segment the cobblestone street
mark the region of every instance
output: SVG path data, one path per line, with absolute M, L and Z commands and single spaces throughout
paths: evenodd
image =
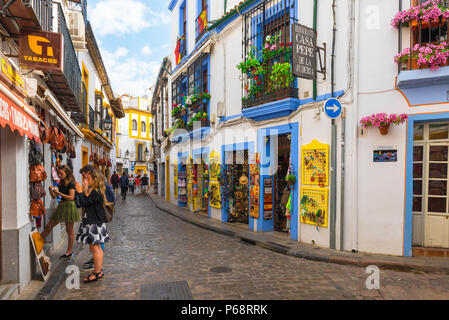
M 68 290 L 63 283 L 54 299 L 140 299 L 141 285 L 160 282 L 187 281 L 194 299 L 445 299 L 449 299 L 449 276 L 445 274 L 412 273 L 381 270 L 380 290 L 367 290 L 365 286 L 366 277 L 365 268 L 310 261 L 288 256 L 238 241 L 230 237 L 206 230 L 182 221 L 156 208 L 147 196 L 128 196 L 127 201 L 117 204 L 114 221 L 107 227 L 112 240 L 106 244 L 104 265 L 105 277 L 100 283 L 82 284 L 80 290 Z M 85 245 L 79 255 L 75 257 L 75 263 L 79 265 L 90 258 L 89 248 Z M 212 273 L 210 268 L 224 266 L 233 269 L 228 273 Z

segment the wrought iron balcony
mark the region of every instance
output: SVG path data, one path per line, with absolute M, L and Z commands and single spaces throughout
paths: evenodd
M 64 58 L 63 73 L 52 73 L 47 80 L 47 84 L 51 90 L 55 93 L 66 110 L 77 113 L 83 113 L 81 86 L 82 80 L 82 76 L 77 57 L 66 22 L 60 3 L 58 6 L 58 27 L 57 32 L 62 33 L 64 39 L 63 48 Z
M 89 130 L 94 131 L 95 129 L 95 112 L 93 108 L 89 105 Z
M 207 33 L 208 17 L 208 8 L 207 5 L 196 19 L 195 22 L 196 42 L 197 42 L 201 39 L 203 35 Z
M 3 1 L 3 9 L 5 13 L 5 16 L 0 17 L 0 21 L 8 31 L 8 32 L 13 33 L 21 32 L 27 30 L 52 31 L 52 0 L 19 0 L 15 1 Z M 20 30 L 16 30 L 18 26 Z
M 242 51 L 244 59 L 238 68 L 242 71 L 242 108 L 247 108 L 287 98 L 299 98 L 299 93 L 291 71 L 292 59 L 292 48 L 291 27 L 293 23 L 297 22 L 293 0 L 267 0 L 245 14 L 243 21 L 243 46 Z
M 81 123 L 86 124 L 88 123 L 88 115 L 87 111 L 89 106 L 88 105 L 87 95 L 87 91 L 85 86 L 83 82 L 82 101 L 82 112 L 80 113 L 72 113 L 71 116 L 77 123 Z

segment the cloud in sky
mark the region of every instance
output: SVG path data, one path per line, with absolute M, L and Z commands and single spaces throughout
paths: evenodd
M 152 53 L 152 52 L 151 48 L 147 45 L 143 47 L 142 50 L 142 54 L 147 55 L 151 55 Z
M 169 55 L 171 34 L 169 23 L 172 19 L 167 7 L 166 0 L 92 0 L 89 5 L 87 18 L 91 21 L 114 93 L 119 94 L 130 94 L 136 96 L 141 96 L 145 94 L 147 89 L 155 84 L 163 58 Z
M 95 31 L 101 36 L 110 35 L 121 35 L 139 32 L 146 28 L 168 24 L 170 21 L 170 17 L 168 13 L 164 12 L 158 12 L 152 9 L 142 2 L 135 0 L 104 0 L 97 3 L 93 6 L 89 7 L 89 11 L 90 19 Z

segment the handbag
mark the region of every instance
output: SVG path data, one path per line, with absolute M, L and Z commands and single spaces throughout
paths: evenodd
M 81 204 L 80 203 L 80 196 L 78 192 L 75 192 L 75 196 L 74 200 L 77 208 L 82 208 Z
M 31 204 L 30 211 L 30 215 L 34 217 L 39 217 L 46 214 L 46 210 L 42 200 L 33 200 Z
M 30 167 L 30 182 L 34 182 L 33 183 L 44 181 L 47 177 L 44 167 L 41 165 L 35 165 Z
M 114 204 L 115 203 L 111 202 L 104 201 L 103 205 L 104 209 L 104 219 L 106 223 L 108 223 L 112 221 L 114 212 Z
M 37 200 L 42 198 L 45 197 L 46 193 L 44 188 L 41 182 L 37 182 L 39 183 L 31 183 L 31 199 L 33 200 Z

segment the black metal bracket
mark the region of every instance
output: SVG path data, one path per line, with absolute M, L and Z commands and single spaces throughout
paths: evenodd
M 316 51 L 317 57 L 318 55 L 319 65 L 319 70 L 317 70 L 317 73 L 320 73 L 324 75 L 323 80 L 326 80 L 327 62 L 326 58 L 327 48 L 326 43 L 323 43 L 323 47 L 318 47 L 317 45 Z

